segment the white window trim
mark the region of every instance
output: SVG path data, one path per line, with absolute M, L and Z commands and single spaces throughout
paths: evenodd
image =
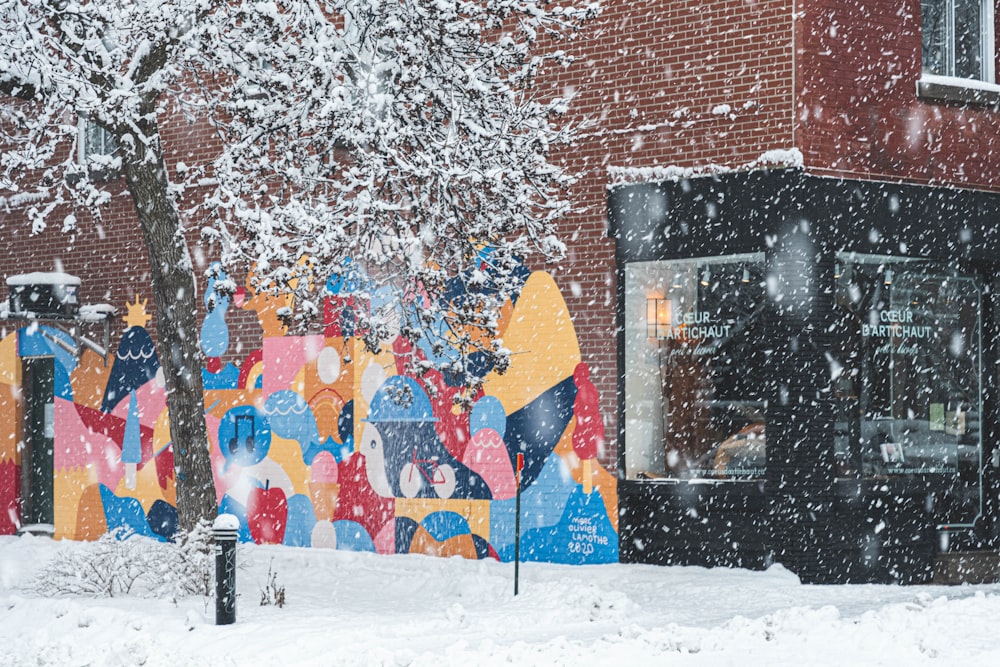
M 993 0 L 981 0 L 983 15 L 980 38 L 983 45 L 982 59 L 984 63 L 983 79 L 974 79 L 952 76 L 937 75 L 923 72 L 916 84 L 918 97 L 965 103 L 1000 106 L 1000 84 L 996 83 L 995 63 L 996 59 L 995 13 Z M 954 47 L 955 31 L 953 12 L 948 12 L 949 59 L 954 59 Z
M 924 73 L 916 83 L 917 97 L 972 104 L 980 104 L 989 106 L 1000 107 L 1000 84 L 958 77 L 943 76 Z

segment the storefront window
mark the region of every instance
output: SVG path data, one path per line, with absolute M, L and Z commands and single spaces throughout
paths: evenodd
M 843 476 L 882 478 L 919 475 L 936 476 L 978 491 L 981 447 L 981 365 L 980 286 L 975 278 L 934 262 L 900 258 L 845 254 L 837 257 L 835 272 L 837 306 L 841 316 L 842 364 L 834 367 L 834 382 L 840 408 L 837 444 L 838 472 Z M 976 509 L 973 502 L 964 518 L 974 518 Z
M 632 263 L 625 268 L 625 362 L 626 474 L 629 479 L 760 479 L 765 473 L 764 377 L 762 371 L 762 312 L 765 298 L 763 253 L 716 258 Z

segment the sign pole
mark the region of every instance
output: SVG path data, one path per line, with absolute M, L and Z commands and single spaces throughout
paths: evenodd
M 521 483 L 521 476 L 524 465 L 524 457 L 523 453 L 518 453 L 516 465 L 516 492 L 515 515 L 515 547 L 514 570 L 514 596 L 518 595 L 519 583 L 520 535 L 520 525 Z

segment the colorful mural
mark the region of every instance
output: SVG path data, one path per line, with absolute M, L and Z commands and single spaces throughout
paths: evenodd
M 405 374 L 399 353 L 433 354 L 430 348 L 411 349 L 402 339 L 378 355 L 350 339 L 355 302 L 350 281 L 330 281 L 323 336 L 286 336 L 276 313 L 285 301 L 242 290 L 230 298 L 209 299 L 201 334 L 206 419 L 219 508 L 240 518 L 242 541 L 395 553 L 514 559 L 515 461 L 523 453 L 521 559 L 583 564 L 618 561 L 616 480 L 596 460 L 605 433 L 594 388 L 563 298 L 550 274 L 524 271 L 524 288 L 504 311 L 502 338 L 512 353 L 510 367 L 503 376 L 491 372 L 469 411 L 459 410 L 451 400 L 458 391 L 441 372 L 432 372 L 419 379 Z M 36 325 L 0 339 L 0 534 L 16 531 L 20 472 L 17 443 L 20 356 L 31 352 L 55 357 L 55 537 L 88 540 L 121 526 L 157 539 L 169 539 L 177 528 L 171 446 L 162 377 L 143 301 L 128 303 L 124 333 L 110 365 L 88 349 L 77 358 L 66 353 L 59 330 Z M 238 366 L 221 360 L 229 351 L 228 311 L 233 308 L 255 310 L 263 331 L 262 347 L 247 354 Z

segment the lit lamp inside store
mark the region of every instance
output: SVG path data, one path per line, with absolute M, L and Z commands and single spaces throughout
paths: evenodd
M 671 324 L 671 304 L 669 299 L 658 297 L 649 297 L 647 300 L 647 336 L 651 338 L 661 339 L 666 337 L 666 332 Z
M 710 269 L 707 266 L 701 276 L 700 284 L 706 287 L 710 285 L 711 277 Z

